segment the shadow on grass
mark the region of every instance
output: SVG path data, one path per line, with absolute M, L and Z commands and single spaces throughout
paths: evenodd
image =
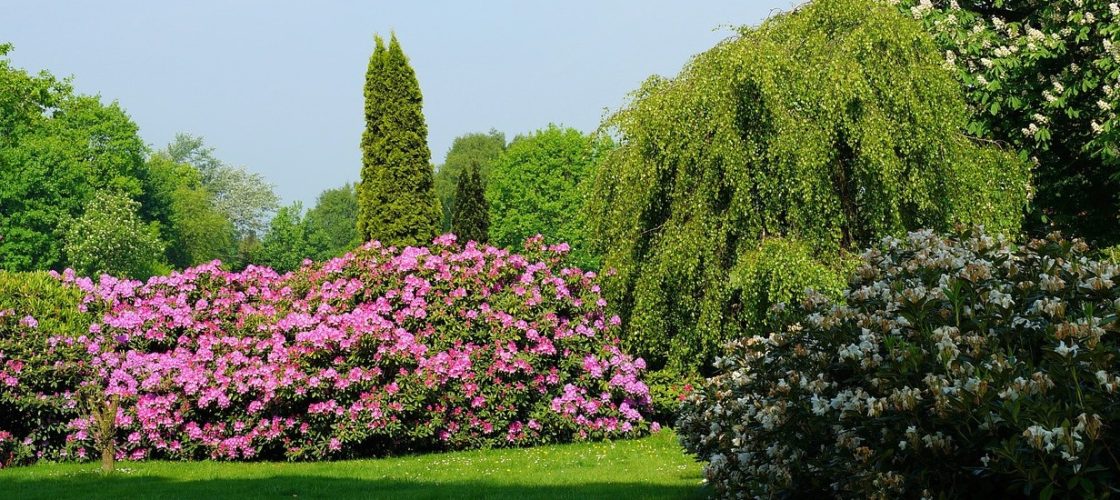
M 0 478 L 0 497 L 7 499 L 59 499 L 64 498 L 103 499 L 182 498 L 213 500 L 227 498 L 330 498 L 440 499 L 445 498 L 482 498 L 527 500 L 536 499 L 700 499 L 708 497 L 708 490 L 699 486 L 665 485 L 642 483 L 613 482 L 563 485 L 530 485 L 484 481 L 432 482 L 391 479 L 372 480 L 293 475 L 282 475 L 264 478 L 224 479 L 179 481 L 157 476 L 130 476 L 119 474 L 107 477 L 89 473 L 63 477 L 26 479 Z

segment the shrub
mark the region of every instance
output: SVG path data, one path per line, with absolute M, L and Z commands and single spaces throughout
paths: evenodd
M 1102 258 L 1117 264 L 1120 264 L 1120 245 L 1116 245 L 1102 250 Z
M 645 381 L 648 385 L 651 399 L 652 411 L 652 420 L 660 422 L 672 422 L 676 420 L 683 402 L 696 386 L 700 385 L 704 379 L 696 374 L 680 374 L 667 369 L 646 372 Z
M 78 415 L 65 391 L 77 385 L 79 375 L 73 362 L 80 358 L 80 353 L 73 351 L 46 353 L 50 337 L 76 338 L 85 333 L 92 318 L 78 309 L 83 294 L 75 288 L 66 286 L 45 272 L 16 273 L 0 272 L 0 468 L 11 463 L 33 460 L 38 452 L 55 456 L 59 455 L 68 430 L 66 424 Z
M 978 231 L 947 238 L 919 231 L 902 240 L 889 237 L 864 254 L 843 302 L 834 302 L 812 293 L 801 304 L 778 310 L 769 334 L 736 341 L 718 363 L 721 371 L 688 398 L 677 426 L 686 449 L 709 462 L 706 473 L 720 496 L 828 495 L 887 498 L 937 495 L 948 497 L 1012 494 L 1106 496 L 1118 479 L 1113 447 L 1120 439 L 1120 410 L 1114 395 L 1120 384 L 1117 360 L 1120 289 L 1114 285 L 1117 266 L 1086 257 L 1087 246 L 1055 236 L 1018 246 Z
M 617 318 L 607 316 L 594 273 L 562 266 L 563 248 L 529 240 L 525 255 L 471 243 L 460 249 L 448 235 L 429 248 L 386 248 L 373 242 L 347 255 L 282 276 L 269 269 L 251 266 L 240 273 L 224 272 L 217 262 L 141 282 L 102 277 L 99 283 L 67 273 L 62 278 L 86 292 L 81 304 L 99 319 L 84 337 L 52 337 L 39 345 L 42 357 L 31 360 L 48 368 L 56 357 L 79 352 L 90 373 L 56 393 L 83 412 L 69 420 L 63 450 L 47 457 L 93 456 L 94 420 L 78 390 L 121 399 L 116 421 L 118 458 L 312 459 L 379 455 L 424 450 L 504 446 L 640 435 L 648 430 L 649 392 L 640 378 L 645 362 L 625 356 L 617 346 Z

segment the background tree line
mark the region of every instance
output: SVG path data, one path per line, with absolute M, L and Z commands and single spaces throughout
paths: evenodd
M 1120 243 L 1116 113 L 1120 68 L 1117 8 L 1110 2 L 959 2 L 905 0 L 888 9 L 837 11 L 832 23 L 806 23 L 801 8 L 746 29 L 696 57 L 675 78 L 651 77 L 632 94 L 630 102 L 589 134 L 552 124 L 508 142 L 500 131 L 468 133 L 456 139 L 439 166 L 431 165 L 419 83 L 397 38 L 376 39 L 367 70 L 363 164 L 359 183 L 325 191 L 308 211 L 298 203 L 282 207 L 264 178 L 224 163 L 197 137 L 182 135 L 164 149 L 150 153 L 139 139 L 136 126 L 118 105 L 75 94 L 65 80 L 27 74 L 0 58 L 4 95 L 0 142 L 0 265 L 12 271 L 78 266 L 80 271 L 146 275 L 220 258 L 237 267 L 253 262 L 291 271 L 305 259 L 326 260 L 372 238 L 388 244 L 425 244 L 442 231 L 511 248 L 535 233 L 572 245 L 572 263 L 610 273 L 608 296 L 623 318 L 630 348 L 661 366 L 683 373 L 703 371 L 723 341 L 756 331 L 770 304 L 796 299 L 806 286 L 839 291 L 852 255 L 879 237 L 918 228 L 945 229 L 957 223 L 984 224 L 991 230 L 1038 235 L 1056 228 L 1104 246 Z M 897 28 L 879 30 L 872 13 Z M 123 249 L 139 258 L 114 263 Z

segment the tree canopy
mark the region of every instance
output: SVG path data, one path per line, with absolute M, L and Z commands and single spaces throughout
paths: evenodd
M 313 251 L 309 244 L 303 212 L 302 204 L 297 201 L 290 205 L 281 207 L 270 222 L 270 227 L 261 242 L 257 263 L 268 266 L 280 272 L 292 271 L 299 268 L 303 260 L 312 257 Z
M 314 259 L 323 260 L 338 256 L 355 247 L 359 243 L 356 230 L 357 210 L 356 192 L 352 184 L 347 183 L 342 187 L 324 190 L 318 197 L 315 206 L 308 211 L 304 219 L 308 240 L 314 251 Z
M 940 45 L 947 65 L 965 89 L 965 96 L 975 116 L 967 128 L 972 135 L 1008 143 L 1035 163 L 1035 196 L 1027 228 L 1039 234 L 1057 229 L 1106 245 L 1120 243 L 1120 141 L 1120 120 L 1116 119 L 1120 101 L 1120 5 L 1113 0 L 956 0 L 906 0 L 898 4 L 907 16 L 919 19 Z
M 175 268 L 184 268 L 217 259 L 227 260 L 233 255 L 235 248 L 235 228 L 227 213 L 223 213 L 215 204 L 215 195 L 203 184 L 201 172 L 188 163 L 177 163 L 162 151 L 149 156 L 147 163 L 149 171 L 149 186 L 143 197 L 149 212 L 154 212 L 154 219 L 160 222 L 159 228 L 162 240 L 167 242 L 166 256 L 169 264 Z
M 888 5 L 871 0 L 813 2 L 742 32 L 694 58 L 675 79 L 651 78 L 633 95 L 630 103 L 604 124 L 620 138 L 620 146 L 608 153 L 597 172 L 589 203 L 590 227 L 608 273 L 617 273 L 608 283 L 608 297 L 621 312 L 630 348 L 656 365 L 684 371 L 704 370 L 725 340 L 752 334 L 744 323 L 742 292 L 728 274 L 738 266 L 740 276 L 781 276 L 787 272 L 770 268 L 760 273 L 742 269 L 769 238 L 790 239 L 826 269 L 841 268 L 845 253 L 886 235 L 922 227 L 946 229 L 956 223 L 983 224 L 993 231 L 1018 231 L 1029 188 L 1028 167 L 997 147 L 979 144 L 963 135 L 969 116 L 959 85 L 945 69 L 937 46 L 919 24 Z
M 357 232 L 362 240 L 377 240 L 389 245 L 424 245 L 430 243 L 440 230 L 441 209 L 434 190 L 433 172 L 427 141 L 427 129 L 422 110 L 422 94 L 414 72 L 394 33 L 387 48 L 380 37 L 376 37 L 374 50 L 367 69 L 365 89 L 365 111 L 366 125 L 361 144 L 363 164 L 357 192 L 358 202 Z
M 443 230 L 450 230 L 452 226 L 452 214 L 456 201 L 457 184 L 460 173 L 474 163 L 478 166 L 482 182 L 487 180 L 491 163 L 506 149 L 505 134 L 496 130 L 492 130 L 487 133 L 470 133 L 456 137 L 443 162 L 439 167 L 435 175 L 435 188 L 443 210 Z
M 65 251 L 69 264 L 77 271 L 86 275 L 96 276 L 104 273 L 119 277 L 144 278 L 164 272 L 162 262 L 164 249 L 155 223 L 143 223 L 138 214 L 139 204 L 126 195 L 109 191 L 99 191 L 88 201 L 83 215 L 66 224 Z
M 529 135 L 516 137 L 506 150 L 492 164 L 486 186 L 486 199 L 490 207 L 490 241 L 497 245 L 519 249 L 526 238 L 541 234 L 549 241 L 565 242 L 572 246 L 572 261 L 587 268 L 597 268 L 597 259 L 587 248 L 585 222 L 582 217 L 584 184 L 602 153 L 610 147 L 609 141 L 586 135 L 575 129 L 550 125 Z
M 116 103 L 104 105 L 99 98 L 75 94 L 68 81 L 58 79 L 45 72 L 33 75 L 12 66 L 6 56 L 12 46 L 0 43 L 0 195 L 0 269 L 19 271 L 63 268 L 67 263 L 63 250 L 66 222 L 82 214 L 94 194 L 100 190 L 109 190 L 134 198 L 141 196 L 147 175 L 144 160 L 146 149 L 132 120 Z
M 198 170 L 202 186 L 213 194 L 215 209 L 224 214 L 231 222 L 238 238 L 242 238 L 251 233 L 259 234 L 264 231 L 268 218 L 278 209 L 280 200 L 272 185 L 263 175 L 250 171 L 244 167 L 231 165 L 217 158 L 214 153 L 214 148 L 207 146 L 201 137 L 180 133 L 163 151 L 173 162 L 187 164 Z

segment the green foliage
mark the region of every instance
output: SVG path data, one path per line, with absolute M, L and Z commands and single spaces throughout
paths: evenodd
M 571 247 L 571 259 L 576 265 L 586 268 L 598 268 L 598 256 L 588 249 L 584 220 L 582 216 L 584 185 L 602 154 L 610 147 L 609 141 L 584 135 L 575 129 L 550 125 L 527 136 L 518 136 L 491 166 L 485 196 L 490 206 L 490 241 L 499 246 L 519 248 L 525 239 L 541 233 L 549 241 L 567 242 Z
M 676 421 L 683 401 L 698 387 L 704 382 L 703 378 L 693 374 L 683 374 L 666 369 L 647 372 L 645 380 L 649 388 L 653 410 L 653 421 L 671 423 Z
M 1115 246 L 1111 247 L 1102 250 L 1102 258 L 1111 262 L 1115 264 L 1120 264 L 1120 245 Z
M 29 272 L 10 272 L 0 271 L 0 311 L 13 311 L 21 316 L 32 316 L 38 323 L 38 330 L 44 335 L 59 335 L 74 337 L 85 334 L 91 321 L 90 315 L 78 311 L 82 292 L 74 287 L 66 286 L 58 279 L 43 271 Z
M 735 266 L 730 273 L 730 285 L 733 295 L 739 295 L 731 301 L 739 307 L 738 314 L 732 315 L 727 320 L 742 322 L 747 333 L 757 334 L 768 316 L 770 307 L 780 303 L 799 302 L 808 288 L 833 298 L 840 298 L 846 286 L 846 279 L 852 266 L 846 262 L 855 263 L 854 259 L 841 259 L 831 267 L 815 259 L 809 247 L 799 241 L 780 238 L 765 238 L 756 249 L 745 251 L 737 260 Z
M 473 241 L 484 243 L 488 241 L 489 216 L 489 207 L 485 197 L 485 192 L 478 166 L 472 165 L 459 174 L 452 221 L 453 231 L 462 242 Z
M 318 198 L 316 206 L 304 215 L 300 201 L 281 208 L 271 221 L 269 229 L 260 242 L 243 240 L 240 247 L 237 267 L 241 268 L 250 263 L 266 265 L 280 272 L 292 271 L 300 267 L 304 259 L 325 260 L 342 255 L 353 248 L 356 243 L 356 226 L 357 203 L 354 187 L 347 183 L 342 187 L 323 191 Z
M 906 0 L 897 4 L 907 15 L 921 20 L 945 53 L 945 63 L 961 83 L 974 116 L 967 129 L 973 135 L 1009 143 L 1036 163 L 1035 178 L 1036 192 L 1027 228 L 1040 234 L 1056 229 L 1089 238 L 1102 245 L 1120 244 L 1120 155 L 1120 124 L 1116 112 L 1120 107 L 1120 8 L 1114 0 L 933 0 Z
M 165 272 L 167 268 L 162 262 L 164 243 L 159 239 L 158 224 L 142 222 L 138 214 L 139 204 L 123 194 L 101 191 L 91 198 L 81 216 L 69 223 L 65 233 L 64 248 L 68 262 L 80 274 L 96 276 L 104 273 L 119 277 L 144 278 Z
M 68 82 L 59 81 L 46 72 L 34 76 L 12 66 L 6 56 L 12 46 L 0 44 L 0 195 L 0 269 L 15 270 L 59 269 L 66 265 L 62 244 L 63 223 L 80 214 L 94 192 L 101 189 L 110 189 L 134 198 L 140 196 L 146 174 L 144 160 L 145 147 L 138 135 L 137 127 L 117 104 L 104 105 L 97 97 L 75 95 Z
M 225 260 L 233 253 L 234 227 L 226 215 L 218 210 L 214 203 L 214 195 L 201 183 L 201 173 L 188 163 L 175 163 L 167 154 L 157 153 L 148 158 L 149 186 L 145 196 L 156 204 L 157 215 L 155 219 L 162 222 L 159 227 L 162 240 L 167 242 L 167 259 L 174 268 L 184 268 L 217 259 Z
M 214 209 L 225 216 L 233 226 L 237 238 L 244 238 L 249 234 L 260 234 L 265 228 L 265 221 L 279 207 L 279 196 L 274 192 L 274 188 L 261 174 L 250 172 L 244 167 L 230 165 L 223 162 L 214 156 L 214 149 L 206 146 L 202 138 L 185 134 L 177 134 L 173 142 L 169 144 L 163 152 L 175 163 L 188 164 L 198 170 L 202 187 L 212 194 Z
M 271 267 L 280 273 L 295 270 L 299 268 L 304 259 L 310 258 L 314 252 L 308 241 L 307 229 L 303 219 L 302 204 L 298 201 L 289 206 L 281 207 L 270 223 L 270 228 L 261 242 L 261 247 L 257 263 Z
M 261 241 L 254 233 L 250 233 L 237 242 L 237 249 L 230 267 L 235 270 L 241 270 L 246 268 L 247 266 L 261 261 L 262 245 Z
M 811 3 L 742 32 L 697 57 L 674 79 L 651 78 L 633 95 L 631 104 L 607 119 L 605 126 L 619 135 L 622 145 L 607 155 L 596 175 L 589 202 L 589 227 L 607 270 L 618 273 L 608 284 L 608 299 L 621 311 L 630 351 L 639 353 L 655 367 L 667 365 L 679 372 L 703 370 L 726 340 L 753 334 L 748 324 L 729 320 L 741 306 L 729 273 L 771 236 L 798 240 L 820 265 L 803 267 L 797 278 L 834 283 L 836 270 L 808 279 L 807 275 L 821 268 L 836 269 L 846 252 L 882 236 L 920 227 L 947 228 L 958 222 L 977 223 L 999 231 L 1018 231 L 1029 185 L 1027 167 L 1011 154 L 972 142 L 961 133 L 969 119 L 959 86 L 946 71 L 935 44 L 916 22 L 873 0 L 837 0 Z
M 814 294 L 780 312 L 766 335 L 733 342 L 718 364 L 720 371 L 687 400 L 677 427 L 686 449 L 709 462 L 706 475 L 720 497 L 807 498 L 834 496 L 849 498 L 1004 498 L 1011 497 L 1108 498 L 1118 478 L 1113 448 L 1120 438 L 1120 411 L 1115 394 L 1120 385 L 1116 356 L 1120 345 L 1118 267 L 1091 259 L 1088 246 L 1056 235 L 1018 245 L 980 231 L 943 237 L 922 230 L 902 239 L 889 237 L 865 252 L 842 302 Z
M 5 450 L 4 439 L 0 438 L 0 462 L 4 465 L 34 460 L 35 450 L 53 454 L 58 453 L 68 430 L 66 422 L 78 416 L 78 412 L 61 397 L 40 397 L 39 394 L 57 394 L 62 388 L 76 386 L 80 374 L 73 363 L 79 357 L 63 343 L 55 352 L 47 352 L 41 347 L 48 344 L 48 338 L 57 337 L 73 339 L 86 334 L 93 319 L 90 314 L 78 311 L 83 293 L 75 287 L 67 286 L 46 272 L 0 272 L 0 378 L 15 377 L 18 389 L 4 383 L 5 390 L 0 390 L 0 434 L 7 432 L 30 440 L 29 444 L 15 443 L 14 449 Z M 23 360 L 19 366 L 13 366 L 12 360 Z
M 460 173 L 472 165 L 478 165 L 483 183 L 488 179 L 490 165 L 506 148 L 505 135 L 496 129 L 486 133 L 471 133 L 456 137 L 443 162 L 439 167 L 435 175 L 435 190 L 440 200 L 443 213 L 442 227 L 444 231 L 452 231 L 452 213 L 456 200 L 455 196 Z
M 422 95 L 415 75 L 394 34 L 387 49 L 381 37 L 376 37 L 376 46 L 367 70 L 365 89 L 365 106 L 366 128 L 362 137 L 363 164 L 358 192 L 358 236 L 363 240 L 378 240 L 388 245 L 427 245 L 440 230 L 441 208 L 435 194 L 433 175 L 427 143 L 427 129 L 422 110 Z
M 308 211 L 304 220 L 308 241 L 314 251 L 314 260 L 323 261 L 340 255 L 353 248 L 357 242 L 356 222 L 357 218 L 357 199 L 354 187 L 349 183 L 339 188 L 325 190 L 320 194 L 314 207 Z

